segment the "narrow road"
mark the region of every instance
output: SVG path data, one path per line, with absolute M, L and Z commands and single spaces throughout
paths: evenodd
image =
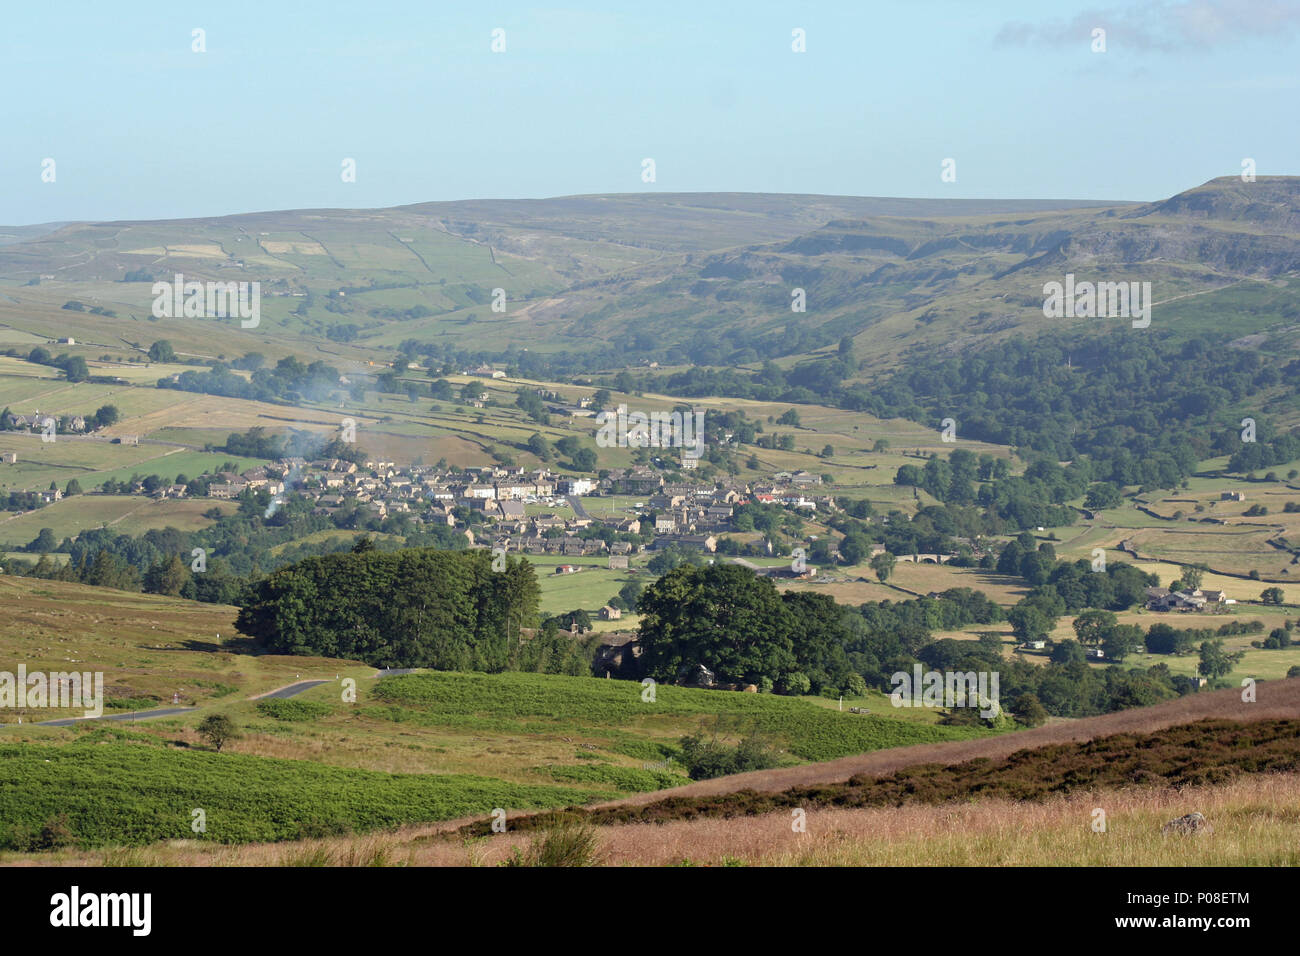
M 201 708 L 161 708 L 151 710 L 102 715 L 98 717 L 66 718 L 37 722 L 29 725 L 9 724 L 0 724 L 0 728 L 19 726 L 71 726 L 84 722 L 97 720 L 132 721 L 191 713 Z M 310 680 L 298 682 L 252 699 L 266 699 L 270 698 L 285 699 L 293 697 L 313 687 L 330 682 L 326 680 Z
M 69 718 L 38 722 L 35 726 L 70 726 L 87 721 L 102 720 L 130 721 L 188 713 L 198 708 L 167 708 L 144 711 L 128 712 L 97 717 Z M 19 726 L 17 725 L 7 724 L 6 726 Z
M 325 680 L 310 680 L 299 682 L 259 696 L 254 699 L 285 699 L 290 698 L 311 688 L 329 682 Z

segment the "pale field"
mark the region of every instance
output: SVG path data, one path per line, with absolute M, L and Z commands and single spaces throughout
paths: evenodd
M 18 457 L 17 464 L 0 464 L 0 492 L 46 490 L 53 481 L 62 491 L 71 479 L 76 478 L 84 492 L 92 491 L 110 478 L 121 481 L 155 474 L 171 483 L 180 474 L 193 478 L 205 472 L 214 472 L 228 463 L 242 471 L 266 462 L 262 459 L 244 458 L 223 453 L 191 451 L 183 446 L 163 444 L 123 445 L 101 439 L 60 436 L 53 442 L 42 442 L 38 436 L 0 432 L 0 451 L 13 451 Z
M 794 832 L 788 810 L 750 817 L 595 827 L 597 866 L 923 866 L 946 867 L 1062 866 L 1108 867 L 1300 866 L 1300 773 L 1246 776 L 1217 786 L 1085 792 L 1041 802 L 976 799 L 967 802 L 882 808 L 807 810 L 805 832 Z M 541 834 L 508 832 L 476 839 L 450 835 L 455 823 L 409 827 L 382 834 L 227 847 L 187 839 L 141 848 L 3 855 L 0 861 L 8 865 L 117 866 L 402 866 L 499 866 L 515 848 L 527 849 Z M 1215 832 L 1194 836 L 1163 835 L 1162 824 L 1191 812 L 1204 813 Z M 1096 809 L 1104 810 L 1105 832 L 1093 831 Z
M 924 595 L 954 588 L 968 588 L 980 591 L 999 604 L 1010 605 L 1020 600 L 1030 589 L 1022 579 L 978 568 L 962 568 L 944 565 L 898 561 L 887 582 L 881 585 L 868 563 L 819 571 L 818 578 L 811 581 L 779 581 L 777 585 L 787 589 L 807 588 L 832 595 L 843 594 L 842 603 L 860 604 L 867 601 L 912 599 L 916 594 Z M 825 585 L 821 579 L 823 575 L 835 581 Z
M 203 517 L 203 512 L 216 508 L 228 514 L 237 510 L 237 503 L 207 499 L 154 499 L 142 496 L 96 495 L 78 495 L 21 515 L 13 515 L 0 519 L 0 544 L 24 545 L 36 538 L 41 528 L 51 528 L 56 539 L 60 540 L 84 530 L 107 527 L 127 535 L 137 535 L 151 529 L 159 529 L 171 526 L 183 531 L 192 531 L 209 526 L 212 520 Z
M 1218 528 L 1196 531 L 1176 525 L 1170 530 L 1140 529 L 1127 536 L 1140 556 L 1187 564 L 1204 563 L 1213 569 L 1244 575 L 1255 569 L 1267 580 L 1284 580 L 1297 572 L 1290 570 L 1293 558 L 1289 553 L 1269 546 L 1266 541 L 1274 535 L 1271 529 Z

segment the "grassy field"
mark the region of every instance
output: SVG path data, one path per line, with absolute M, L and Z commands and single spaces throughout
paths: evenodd
M 239 699 L 292 683 L 299 674 L 333 678 L 337 673 L 368 678 L 374 670 L 359 664 L 326 659 L 253 654 L 233 629 L 236 608 L 73 584 L 0 575 L 0 660 L 10 672 L 21 662 L 30 671 L 102 670 L 106 699 L 170 701 L 178 693 L 182 707 Z M 5 724 L 80 715 L 80 712 L 52 711 L 5 713 L 0 718 Z M 57 739 L 68 733 L 62 729 L 26 727 L 20 732 Z
M 148 530 L 170 526 L 187 531 L 198 530 L 212 523 L 202 515 L 214 508 L 224 513 L 237 511 L 238 503 L 208 499 L 154 499 L 143 496 L 96 495 L 77 495 L 53 503 L 35 511 L 0 517 L 0 546 L 16 547 L 34 540 L 41 528 L 51 528 L 58 541 L 88 529 L 108 527 L 122 534 L 138 535 Z
M 755 731 L 774 747 L 782 765 L 792 765 L 917 742 L 966 740 L 987 733 L 891 714 L 883 695 L 872 695 L 870 718 L 832 709 L 821 700 L 663 687 L 647 702 L 637 682 L 514 673 L 488 674 L 430 673 L 376 680 L 372 668 L 345 660 L 267 655 L 233 633 L 234 608 L 0 575 L 0 660 L 35 671 L 102 671 L 108 712 L 125 712 L 178 703 L 193 712 L 139 722 L 38 726 L 37 721 L 82 714 L 46 708 L 5 712 L 0 745 L 16 758 L 4 760 L 6 793 L 26 810 L 0 813 L 14 847 L 61 812 L 82 844 L 147 842 L 183 836 L 189 817 L 175 818 L 176 808 L 204 807 L 225 828 L 208 834 L 217 841 L 274 840 L 393 826 L 506 808 L 547 807 L 660 789 L 686 783 L 677 745 L 681 736 L 702 729 L 730 739 Z M 202 716 L 217 713 L 232 718 L 242 736 L 213 754 L 196 730 Z M 325 682 L 286 702 L 257 701 L 255 696 L 302 679 Z M 233 780 L 256 780 L 266 795 L 249 797 Z M 345 700 L 339 678 L 356 680 L 356 702 Z M 77 789 L 75 799 L 49 783 L 53 778 Z M 283 804 L 277 813 L 265 812 L 271 799 Z
M 145 844 L 169 839 L 194 838 L 192 809 L 199 808 L 206 814 L 203 838 L 223 843 L 289 839 L 391 827 L 399 824 L 447 819 L 472 813 L 487 815 L 495 808 L 528 809 L 582 802 L 590 794 L 579 787 L 519 785 L 472 775 L 400 775 L 336 768 L 306 761 L 282 761 L 236 754 L 181 751 L 113 727 L 87 728 L 80 741 L 65 746 L 0 744 L 0 821 L 0 848 L 27 850 L 50 821 L 62 821 L 68 840 L 82 846 Z

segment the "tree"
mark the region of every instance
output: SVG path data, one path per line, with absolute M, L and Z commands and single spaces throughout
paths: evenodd
M 754 683 L 764 676 L 775 681 L 797 669 L 792 643 L 799 626 L 771 580 L 740 566 L 715 564 L 710 566 L 678 566 L 647 588 L 640 600 L 639 638 L 643 651 L 641 659 L 646 675 L 662 682 L 673 682 L 702 664 L 715 673 L 720 681 Z
M 101 406 L 96 412 L 94 418 L 96 427 L 107 427 L 113 425 L 119 420 L 120 416 L 119 410 L 112 404 Z
M 88 367 L 85 359 L 80 356 L 73 356 L 66 361 L 63 366 L 68 382 L 83 382 L 88 380 L 90 376 Z
M 180 595 L 190 576 L 190 571 L 185 562 L 177 555 L 173 554 L 168 559 L 157 562 L 146 571 L 144 578 L 144 589 L 148 593 L 176 596 Z
M 896 557 L 888 551 L 884 551 L 872 557 L 870 563 L 878 578 L 881 583 L 886 582 L 891 575 L 896 563 Z
M 586 448 L 580 448 L 572 457 L 572 463 L 576 470 L 586 472 L 591 472 L 596 469 L 597 461 L 597 455 L 592 449 Z
M 1135 625 L 1118 625 L 1109 629 L 1103 638 L 1102 649 L 1107 659 L 1117 662 L 1122 662 L 1125 658 L 1138 650 L 1142 645 L 1143 641 L 1141 629 Z
M 1021 641 L 1040 640 L 1046 637 L 1053 625 L 1051 619 L 1037 607 L 1022 602 L 1011 609 L 1007 616 L 1008 620 L 1012 625 L 1015 634 Z
M 1012 714 L 1018 722 L 1027 727 L 1037 727 L 1045 723 L 1049 715 L 1035 694 L 1028 692 L 1019 695 L 1014 702 L 1011 709 Z
M 31 553 L 35 553 L 46 554 L 55 551 L 58 545 L 51 528 L 46 527 L 40 529 L 36 538 L 26 546 L 25 550 Z
M 846 536 L 839 544 L 839 552 L 847 565 L 858 565 L 870 553 L 871 541 L 864 535 L 857 531 Z
M 1092 511 L 1109 509 L 1118 506 L 1121 501 L 1120 490 L 1113 484 L 1109 482 L 1099 482 L 1090 488 L 1085 498 L 1084 507 Z
M 1145 641 L 1149 653 L 1182 655 L 1190 652 L 1193 645 L 1193 639 L 1187 631 L 1176 629 L 1166 623 L 1155 623 L 1148 630 Z
M 1204 568 L 1199 565 L 1195 565 L 1184 568 L 1181 574 L 1181 581 L 1185 590 L 1194 591 L 1200 589 L 1203 581 L 1203 574 Z
M 1074 640 L 1067 639 L 1056 644 L 1052 649 L 1050 659 L 1055 664 L 1067 664 L 1080 663 L 1086 661 L 1086 653 L 1081 644 Z
M 1260 598 L 1262 603 L 1269 605 L 1279 605 L 1283 603 L 1284 595 L 1282 589 L 1275 587 L 1270 587 L 1261 592 Z
M 619 596 L 628 610 L 635 612 L 641 595 L 645 589 L 645 585 L 640 580 L 634 580 L 627 583 L 620 589 Z
M 527 445 L 529 451 L 540 460 L 548 462 L 553 454 L 553 452 L 550 442 L 540 433 L 535 432 L 529 439 Z
M 1244 655 L 1244 650 L 1233 653 L 1224 651 L 1222 639 L 1202 642 L 1200 649 L 1200 658 L 1198 666 L 1198 673 L 1213 680 L 1227 676 Z
M 68 481 L 64 492 L 65 498 L 84 493 L 82 487 L 77 479 L 73 478 Z
M 160 363 L 174 363 L 176 360 L 176 355 L 171 344 L 168 340 L 158 340 L 151 345 L 148 351 L 148 356 L 151 362 Z
M 1087 610 L 1077 616 L 1073 624 L 1073 628 L 1080 643 L 1096 647 L 1100 646 L 1117 623 L 1116 615 L 1110 611 L 1100 610 Z
M 214 714 L 206 717 L 199 724 L 197 729 L 199 734 L 205 739 L 219 752 L 228 741 L 241 738 L 232 719 L 224 714 Z

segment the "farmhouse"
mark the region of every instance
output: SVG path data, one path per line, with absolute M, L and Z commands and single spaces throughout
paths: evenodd
M 622 615 L 621 610 L 609 605 L 604 605 L 599 612 L 599 617 L 603 620 L 611 621 L 620 619 Z

